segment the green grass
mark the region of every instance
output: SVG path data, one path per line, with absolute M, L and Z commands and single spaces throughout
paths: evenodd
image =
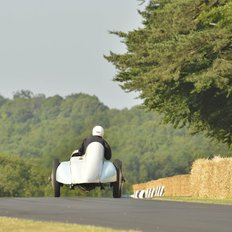
M 174 201 L 187 202 L 202 203 L 217 204 L 232 205 L 232 199 L 215 199 L 201 198 L 185 197 L 157 197 L 152 199 L 157 200 L 165 200 Z
M 51 231 L 60 232 L 128 232 L 132 232 L 132 230 L 116 230 L 108 228 L 90 226 L 86 226 L 74 224 L 57 223 L 53 222 L 46 222 L 27 220 L 14 218 L 0 217 L 0 232 L 37 232 L 41 231 L 46 232 L 53 232 Z

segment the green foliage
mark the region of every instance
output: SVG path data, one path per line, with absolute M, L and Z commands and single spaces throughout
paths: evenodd
M 78 149 L 83 139 L 91 134 L 93 126 L 100 124 L 105 128 L 105 138 L 111 146 L 113 154 L 112 159 L 121 159 L 123 163 L 123 172 L 127 181 L 124 190 L 124 194 L 131 194 L 131 184 L 173 175 L 189 173 L 193 159 L 204 157 L 209 157 L 214 154 L 225 156 L 231 154 L 225 145 L 209 141 L 201 134 L 192 136 L 186 128 L 175 129 L 170 125 L 163 125 L 160 116 L 153 112 L 147 112 L 141 107 L 126 108 L 121 110 L 110 109 L 101 103 L 96 97 L 83 94 L 76 94 L 65 97 L 55 96 L 47 98 L 43 95 L 23 95 L 19 94 L 12 100 L 0 98 L 0 152 L 6 155 L 0 155 L 0 196 L 52 196 L 52 190 L 49 178 L 51 174 L 52 160 L 57 157 L 62 161 L 68 160 L 73 150 Z M 103 190 L 97 189 L 87 194 L 79 190 L 72 191 L 67 187 L 62 187 L 62 196 L 112 196 L 112 189 Z
M 128 91 L 139 91 L 140 97 L 144 100 L 144 104 L 147 108 L 156 110 L 163 115 L 165 121 L 171 123 L 176 127 L 189 126 L 193 132 L 198 132 L 205 131 L 209 137 L 217 139 L 230 145 L 232 142 L 232 72 L 232 0 L 211 0 L 207 1 L 197 0 L 181 0 L 175 1 L 167 0 L 158 2 L 154 0 L 151 0 L 144 12 L 140 12 L 144 19 L 143 23 L 144 27 L 138 29 L 127 33 L 119 32 L 112 32 L 120 37 L 127 48 L 127 52 L 123 54 L 116 54 L 112 52 L 105 58 L 114 64 L 118 71 L 115 81 L 120 82 L 122 87 Z
M 42 166 L 42 162 L 37 159 L 23 159 L 18 156 L 12 156 L 0 155 L 0 197 L 7 196 L 11 196 L 15 197 L 22 196 L 44 196 L 48 180 L 48 174 L 46 169 Z

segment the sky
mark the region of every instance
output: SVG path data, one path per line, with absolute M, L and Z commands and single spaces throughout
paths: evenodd
M 143 8 L 138 0 L 44 0 L 0 0 L 0 95 L 7 98 L 12 98 L 13 94 L 20 90 L 29 90 L 36 94 L 44 94 L 47 96 L 53 96 L 57 94 L 64 97 L 74 93 L 84 93 L 97 96 L 99 100 L 109 107 L 121 109 L 126 107 L 129 108 L 142 102 L 137 97 L 138 93 L 125 93 L 120 87 L 118 82 L 113 81 L 117 71 L 113 65 L 106 60 L 103 56 L 108 55 L 110 51 L 118 53 L 126 52 L 126 47 L 117 36 L 109 33 L 109 31 L 120 31 L 127 32 L 142 27 L 142 19 L 137 10 Z

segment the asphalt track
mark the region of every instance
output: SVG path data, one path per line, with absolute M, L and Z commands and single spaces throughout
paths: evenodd
M 80 198 L 0 198 L 0 216 L 14 217 L 47 221 L 56 221 L 68 223 L 73 223 L 115 228 L 118 229 L 132 229 L 147 232 L 231 232 L 232 230 L 232 206 L 194 203 L 186 203 L 166 201 L 142 200 L 126 198 L 117 199 L 105 198 Z

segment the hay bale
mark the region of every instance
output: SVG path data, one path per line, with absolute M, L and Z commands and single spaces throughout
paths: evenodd
M 178 176 L 163 178 L 155 180 L 154 180 L 144 183 L 137 184 L 133 185 L 133 191 L 135 192 L 139 190 L 146 190 L 154 188 L 156 188 L 156 189 L 162 186 L 164 187 L 164 195 L 167 196 L 191 196 L 190 185 L 190 175 L 178 175 Z
M 216 199 L 231 198 L 232 196 L 232 182 L 231 178 L 232 170 L 232 158 L 222 158 L 218 156 L 211 160 L 205 159 L 200 159 L 195 161 L 192 166 L 191 175 L 191 190 L 194 197 L 207 198 L 218 198 Z

